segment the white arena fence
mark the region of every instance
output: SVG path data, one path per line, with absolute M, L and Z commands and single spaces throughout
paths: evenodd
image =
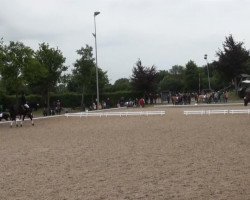
M 113 116 L 121 116 L 119 117 L 126 116 L 144 116 L 157 115 L 161 115 L 161 116 L 166 114 L 165 111 L 139 111 L 137 112 L 86 112 L 70 113 L 66 113 L 65 116 L 68 117 L 90 117 L 94 116 L 101 117 L 106 116 L 104 117 Z
M 38 117 L 34 117 L 33 120 L 37 120 L 44 119 L 53 118 L 62 117 L 65 115 L 53 115 L 51 116 Z M 11 120 L 7 121 L 4 120 L 0 121 L 0 124 L 11 123 Z M 19 123 L 21 120 L 17 117 L 16 121 Z M 26 121 L 30 121 L 30 119 L 26 117 L 24 120 Z
M 37 120 L 44 119 L 53 118 L 62 117 L 65 115 L 52 115 L 50 116 L 38 117 L 34 117 L 33 120 Z M 11 123 L 11 120 L 7 121 L 3 121 L 5 120 L 1 121 L 0 120 L 0 124 L 9 123 Z M 30 119 L 26 117 L 24 120 L 26 121 L 30 121 Z M 16 121 L 18 122 L 22 121 L 17 117 Z
M 165 111 L 140 111 L 136 112 L 86 112 L 70 113 L 66 113 L 63 115 L 57 115 L 41 117 L 36 117 L 32 119 L 35 120 L 46 119 L 50 118 L 65 117 L 63 116 L 70 117 L 81 117 L 96 116 L 100 117 L 104 116 L 108 117 L 109 116 L 121 116 L 119 117 L 126 116 L 144 116 L 157 115 L 161 115 L 161 116 L 166 114 Z M 11 121 L 0 121 L 0 124 L 11 123 Z M 30 119 L 26 118 L 25 117 L 25 121 L 30 121 Z M 17 122 L 20 122 L 21 120 L 17 118 Z
M 250 114 L 250 109 L 246 109 L 248 110 L 244 109 L 242 110 L 229 110 L 229 113 L 232 114 Z
M 240 110 L 194 110 L 184 111 L 184 115 L 204 115 L 219 114 L 225 114 L 223 115 L 228 114 L 250 114 L 250 109 L 242 109 Z

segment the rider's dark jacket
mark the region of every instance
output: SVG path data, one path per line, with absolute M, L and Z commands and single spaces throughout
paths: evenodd
M 26 103 L 26 99 L 24 95 L 22 95 L 20 99 L 20 105 L 25 105 Z

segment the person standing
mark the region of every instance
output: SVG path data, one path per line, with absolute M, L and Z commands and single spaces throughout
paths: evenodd
M 143 108 L 145 104 L 145 102 L 144 98 L 141 98 L 139 101 L 140 108 L 141 106 Z
M 224 95 L 225 102 L 227 103 L 228 101 L 228 97 L 229 95 L 227 90 Z

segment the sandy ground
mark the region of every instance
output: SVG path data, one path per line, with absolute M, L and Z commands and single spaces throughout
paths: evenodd
M 67 118 L 63 117 L 50 119 L 36 120 L 33 128 L 29 122 L 25 122 L 24 127 L 20 128 L 9 128 L 9 124 L 0 124 L 0 200 L 45 200 L 126 199 L 206 199 L 245 200 L 250 198 L 250 115 L 245 114 L 231 115 L 221 115 L 187 116 L 183 115 L 183 110 L 189 110 L 194 108 L 150 108 L 154 110 L 166 110 L 166 116 L 116 117 L 109 117 Z M 226 107 L 222 109 L 232 109 L 232 107 Z

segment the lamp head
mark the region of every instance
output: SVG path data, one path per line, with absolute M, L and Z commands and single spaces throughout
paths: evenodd
M 98 12 L 94 12 L 94 16 L 96 16 L 100 14 L 100 12 L 96 11 Z

